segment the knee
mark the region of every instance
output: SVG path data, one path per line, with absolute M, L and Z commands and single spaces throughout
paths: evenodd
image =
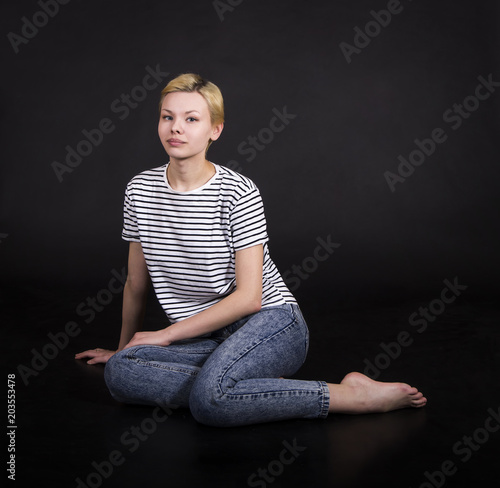
M 104 372 L 104 376 L 105 382 L 112 397 L 116 400 L 122 402 L 126 402 L 126 389 L 127 367 L 126 368 L 127 359 L 124 350 L 116 353 L 107 361 Z
M 211 388 L 200 382 L 196 381 L 190 393 L 189 406 L 191 412 L 196 421 L 202 424 L 210 426 L 218 427 L 229 426 L 228 420 L 222 401 L 222 395 L 217 395 L 216 388 Z
M 117 352 L 109 358 L 105 366 L 104 373 L 105 380 L 107 384 L 114 384 L 118 377 L 121 376 L 126 360 L 124 353 L 124 351 Z

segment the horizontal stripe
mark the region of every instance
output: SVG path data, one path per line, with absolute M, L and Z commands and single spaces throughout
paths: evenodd
M 126 187 L 122 239 L 141 244 L 153 285 L 160 304 L 171 322 L 179 321 L 202 311 L 221 300 L 235 290 L 235 252 L 261 243 L 264 247 L 262 307 L 295 302 L 294 296 L 290 293 L 269 254 L 267 229 L 262 200 L 258 189 L 250 179 L 219 165 L 215 165 L 216 173 L 212 179 L 200 189 L 186 193 L 179 193 L 170 188 L 166 179 L 166 165 L 143 172 L 132 179 Z

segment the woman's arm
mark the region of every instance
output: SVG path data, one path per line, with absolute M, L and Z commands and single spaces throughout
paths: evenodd
M 142 329 L 146 306 L 150 281 L 149 273 L 146 264 L 141 244 L 136 242 L 131 242 L 129 248 L 128 271 L 127 279 L 124 288 L 122 315 L 122 326 L 118 350 L 122 350 L 136 332 Z
M 119 345 L 118 350 L 123 349 L 125 345 L 129 342 L 136 332 L 142 329 L 150 281 L 150 279 L 143 253 L 141 244 L 136 242 L 131 242 L 129 247 L 128 272 L 123 294 L 122 321 L 122 325 Z M 102 349 L 93 349 L 77 354 L 74 358 L 79 359 L 89 358 L 88 364 L 104 363 L 117 351 L 113 351 Z
M 164 329 L 154 332 L 144 332 L 136 333 L 132 339 L 125 347 L 130 347 L 142 344 L 168 345 L 176 341 L 192 338 L 217 330 L 236 321 L 237 320 L 260 310 L 262 299 L 263 245 L 257 245 L 235 252 L 235 263 L 236 287 L 235 291 L 211 307 L 187 319 L 178 322 Z

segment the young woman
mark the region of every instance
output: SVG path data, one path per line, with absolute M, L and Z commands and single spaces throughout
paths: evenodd
M 359 373 L 349 373 L 340 384 L 288 379 L 304 362 L 308 348 L 308 330 L 296 301 L 287 288 L 269 254 L 263 205 L 258 189 L 249 178 L 206 160 L 207 148 L 222 134 L 224 119 L 223 100 L 219 88 L 195 74 L 184 74 L 170 81 L 161 94 L 158 134 L 170 160 L 166 165 L 142 172 L 130 181 L 125 193 L 123 239 L 130 241 L 127 282 L 124 289 L 122 327 L 118 351 L 95 349 L 76 354 L 77 359 L 87 358 L 89 364 L 106 363 L 105 379 L 112 396 L 124 403 L 188 407 L 199 422 L 215 426 L 233 426 L 295 418 L 324 418 L 331 412 L 356 414 L 387 411 L 407 407 L 423 407 L 427 400 L 417 389 L 403 383 L 383 383 L 374 381 Z M 161 330 L 140 333 L 150 281 L 171 325 Z

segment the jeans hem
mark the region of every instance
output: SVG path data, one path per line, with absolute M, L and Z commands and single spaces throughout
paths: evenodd
M 330 396 L 329 390 L 326 381 L 318 381 L 319 385 L 321 389 L 320 402 L 320 411 L 319 418 L 326 418 L 329 412 Z

